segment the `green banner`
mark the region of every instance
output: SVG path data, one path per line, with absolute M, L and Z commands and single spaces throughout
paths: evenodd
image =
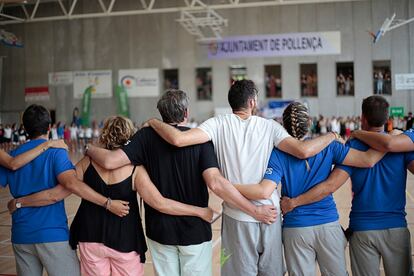
M 128 95 L 124 86 L 122 86 L 118 85 L 116 88 L 116 93 L 118 110 L 118 114 L 123 116 L 129 118 L 130 116 L 129 108 Z
M 404 117 L 404 107 L 390 107 L 390 118 L 391 116 L 394 117 Z
M 90 124 L 90 113 L 91 99 L 91 95 L 94 88 L 93 86 L 89 86 L 85 91 L 83 96 L 82 103 L 81 122 L 82 126 L 89 126 Z

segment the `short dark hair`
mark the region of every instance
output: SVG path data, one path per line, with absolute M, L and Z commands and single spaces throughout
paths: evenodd
M 389 104 L 386 99 L 380 96 L 374 95 L 376 96 L 371 96 L 363 100 L 362 107 L 362 113 L 367 121 L 368 125 L 372 127 L 379 127 L 383 126 L 386 122 L 388 118 L 388 112 Z
M 183 122 L 185 117 L 185 113 L 188 109 L 189 100 L 188 97 L 184 91 L 175 89 L 168 89 L 162 96 L 159 100 L 157 104 L 157 108 L 159 111 L 162 118 L 165 123 L 179 123 Z
M 238 80 L 240 81 L 235 81 L 230 88 L 228 95 L 228 101 L 232 109 L 232 110 L 236 111 L 248 107 L 248 100 L 253 98 L 258 95 L 258 91 L 253 81 L 249 80 Z
M 23 124 L 25 128 L 27 133 L 31 139 L 39 137 L 39 136 L 47 134 L 49 127 L 51 123 L 51 119 L 49 111 L 44 107 L 40 105 L 33 104 L 26 108 L 23 114 Z

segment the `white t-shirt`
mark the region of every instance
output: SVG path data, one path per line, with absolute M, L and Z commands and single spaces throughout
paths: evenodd
M 52 140 L 58 140 L 57 128 L 56 130 L 56 128 L 52 128 L 51 131 Z
M 86 128 L 85 135 L 86 138 L 91 139 L 92 138 L 92 134 L 93 132 L 92 128 Z
M 76 127 L 70 127 L 71 139 L 76 139 L 77 137 L 78 128 Z
M 85 136 L 85 131 L 81 126 L 78 130 L 78 138 L 82 138 L 82 140 Z
M 256 116 L 252 116 L 245 120 L 234 114 L 228 114 L 215 117 L 208 120 L 201 124 L 198 128 L 206 132 L 210 139 L 213 143 L 222 174 L 233 184 L 254 184 L 258 183 L 262 180 L 266 170 L 272 149 L 278 145 L 282 140 L 290 136 L 280 124 L 273 120 L 269 120 Z M 223 212 L 234 219 L 241 221 L 252 222 L 257 222 L 254 218 L 236 208 L 232 207 L 228 204 L 224 202 L 223 207 Z M 274 204 L 280 213 L 279 196 L 275 189 L 270 200 L 251 201 L 256 205 L 269 204 Z
M 12 129 L 10 128 L 5 128 L 4 131 L 4 138 L 11 139 L 12 133 Z

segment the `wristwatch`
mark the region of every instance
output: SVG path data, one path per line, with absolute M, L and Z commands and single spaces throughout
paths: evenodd
M 19 203 L 16 199 L 15 207 L 18 209 L 22 207 L 22 205 L 20 201 Z

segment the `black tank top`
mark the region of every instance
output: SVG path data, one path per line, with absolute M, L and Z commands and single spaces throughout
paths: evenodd
M 135 168 L 130 176 L 124 180 L 116 184 L 108 185 L 104 182 L 92 164 L 90 164 L 84 174 L 84 182 L 94 190 L 104 196 L 113 199 L 128 201 L 130 209 L 128 215 L 122 218 L 117 216 L 106 210 L 102 207 L 83 199 L 70 228 L 70 244 L 73 249 L 76 249 L 79 242 L 88 242 L 101 243 L 108 247 L 118 251 L 126 253 L 136 251 L 140 256 L 142 264 L 145 262 L 145 253 L 147 249 L 139 209 L 136 192 L 132 190 L 132 178 Z

